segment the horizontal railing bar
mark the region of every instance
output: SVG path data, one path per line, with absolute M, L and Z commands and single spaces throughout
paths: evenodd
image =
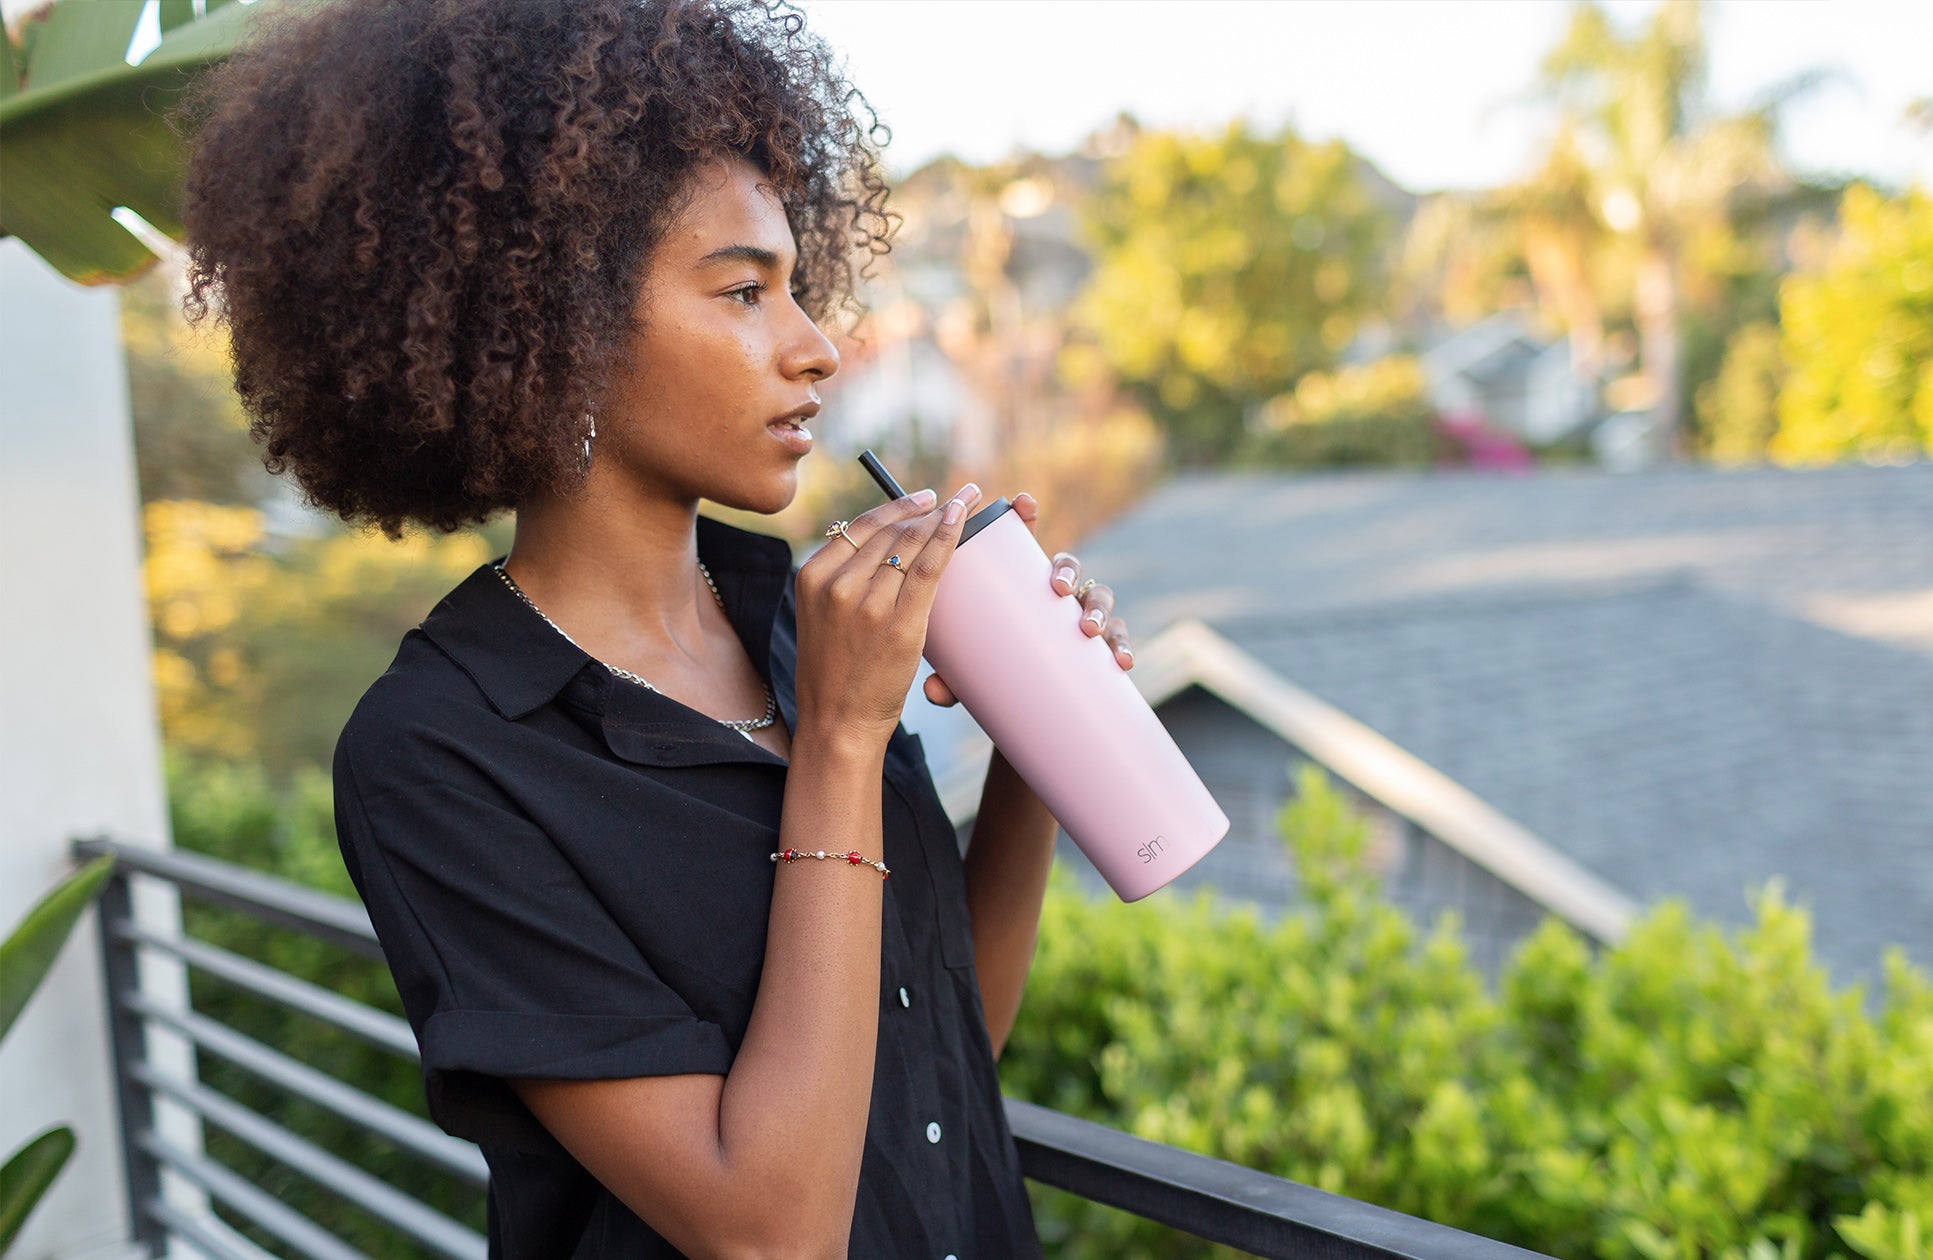
M 294 1095 L 325 1108 L 475 1186 L 487 1185 L 488 1166 L 476 1146 L 448 1135 L 430 1123 L 286 1055 L 204 1015 L 172 1011 L 139 994 L 123 995 L 121 1006 L 142 1017 L 174 1029 L 203 1048 Z
M 172 1079 L 143 1063 L 134 1065 L 133 1076 L 150 1089 L 165 1093 L 206 1120 L 323 1186 L 450 1260 L 485 1260 L 487 1249 L 484 1237 L 381 1180 L 208 1087 Z
M 190 938 L 161 936 L 123 919 L 109 925 L 116 938 L 176 956 L 193 968 L 227 982 L 254 995 L 302 1013 L 415 1063 L 419 1059 L 417 1046 L 409 1024 L 401 1018 L 220 947 Z
M 370 1260 L 365 1254 L 353 1248 L 229 1168 L 202 1155 L 189 1153 L 168 1143 L 150 1130 L 136 1138 L 141 1148 L 229 1207 L 313 1260 Z
M 1261 1256 L 1319 1260 L 1367 1257 L 1403 1257 L 1412 1260 L 1519 1260 L 1539 1254 L 1446 1226 L 1329 1193 L 1242 1166 L 1139 1138 L 1107 1126 L 1010 1098 L 1004 1102 L 1025 1175 L 1037 1181 L 1213 1241 L 1241 1248 Z
M 214 1216 L 192 1216 L 157 1197 L 149 1200 L 144 1209 L 149 1218 L 162 1225 L 169 1234 L 185 1238 L 200 1252 L 216 1260 L 277 1260 L 274 1256 L 254 1244 Z
M 157 850 L 97 837 L 74 841 L 75 854 L 89 858 L 105 854 L 114 855 L 121 870 L 155 877 L 172 883 L 194 899 L 238 910 L 264 921 L 323 939 L 364 957 L 381 960 L 383 956 L 365 911 L 358 902 L 327 894 L 206 856 L 178 850 Z

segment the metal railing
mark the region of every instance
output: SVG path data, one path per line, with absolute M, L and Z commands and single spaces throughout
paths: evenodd
M 301 1014 L 413 1064 L 418 1058 L 413 1033 L 401 1018 L 206 941 L 143 927 L 133 914 L 130 879 L 143 876 L 171 884 L 185 900 L 241 912 L 262 923 L 313 937 L 370 960 L 382 957 L 366 914 L 358 904 L 197 854 L 154 850 L 94 837 L 74 842 L 78 857 L 112 854 L 118 862 L 99 907 L 127 1183 L 136 1239 L 155 1255 L 177 1239 L 218 1260 L 263 1260 L 267 1253 L 217 1218 L 185 1211 L 162 1192 L 164 1168 L 198 1189 L 229 1215 L 310 1260 L 359 1260 L 362 1253 L 242 1172 L 163 1137 L 155 1121 L 155 1099 L 166 1098 L 247 1147 L 332 1193 L 408 1240 L 422 1254 L 461 1260 L 484 1260 L 484 1236 L 347 1159 L 204 1083 L 165 1073 L 146 1054 L 146 1028 L 163 1028 L 251 1078 L 332 1114 L 468 1186 L 484 1188 L 488 1172 L 478 1148 L 407 1112 L 195 1009 L 171 1009 L 141 992 L 138 952 L 152 950 L 253 998 Z M 1005 1105 L 1027 1178 L 1189 1233 L 1263 1256 L 1353 1260 L 1392 1256 L 1434 1260 L 1504 1260 L 1536 1253 L 1314 1189 L 1250 1169 L 1149 1141 L 1047 1108 L 1009 1099 Z

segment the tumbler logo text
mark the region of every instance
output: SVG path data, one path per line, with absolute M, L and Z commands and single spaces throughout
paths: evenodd
M 1165 837 L 1158 835 L 1153 841 L 1140 847 L 1136 852 L 1144 864 L 1151 862 L 1163 852 L 1166 846 Z

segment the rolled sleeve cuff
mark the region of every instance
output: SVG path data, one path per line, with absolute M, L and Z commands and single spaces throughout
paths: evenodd
M 422 1042 L 424 1075 L 430 1115 L 446 1132 L 475 1142 L 551 1152 L 560 1148 L 507 1084 L 509 1078 L 590 1080 L 693 1073 L 728 1073 L 734 1056 L 719 1026 L 690 1017 L 573 1015 L 447 1010 L 434 1015 L 425 1026 Z

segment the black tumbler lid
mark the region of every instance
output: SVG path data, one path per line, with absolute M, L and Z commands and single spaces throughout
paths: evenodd
M 1003 496 L 975 512 L 965 523 L 960 540 L 956 546 L 962 546 L 978 532 L 1012 507 L 1009 500 Z
M 889 501 L 904 497 L 905 492 L 898 482 L 871 450 L 867 448 L 857 459 L 879 485 Z M 1007 498 L 1000 497 L 978 510 L 966 522 L 958 545 L 962 545 L 1012 506 Z

